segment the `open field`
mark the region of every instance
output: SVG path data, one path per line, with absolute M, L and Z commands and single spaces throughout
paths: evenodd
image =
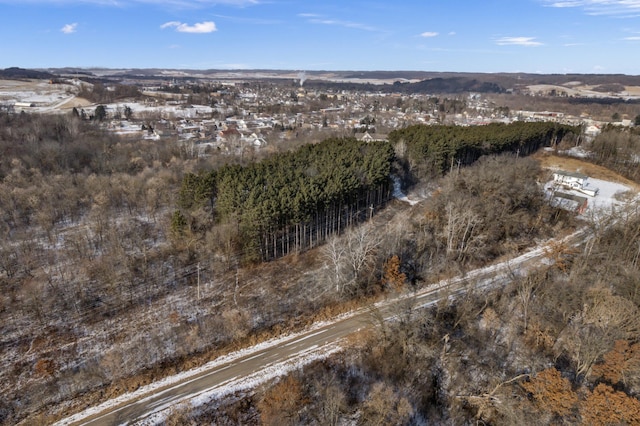
M 584 84 L 581 82 L 570 82 L 563 84 L 537 84 L 529 85 L 528 88 L 531 93 L 548 93 L 554 90 L 559 94 L 564 92 L 567 96 L 574 97 L 602 98 L 609 97 L 614 97 L 627 98 L 631 97 L 635 98 L 640 97 L 640 86 L 622 86 L 625 90 L 618 92 L 605 92 L 596 90 L 599 86 Z

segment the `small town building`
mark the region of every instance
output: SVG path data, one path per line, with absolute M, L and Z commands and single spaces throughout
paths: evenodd
M 555 186 L 560 186 L 567 189 L 572 189 L 593 197 L 597 195 L 599 189 L 589 184 L 588 180 L 588 176 L 578 172 L 571 172 L 559 170 L 553 173 L 553 178 Z
M 583 214 L 586 210 L 588 203 L 588 198 L 572 194 L 557 191 L 553 193 L 551 201 L 551 205 L 555 207 L 574 212 L 578 214 Z
M 366 142 L 381 141 L 386 141 L 388 137 L 387 135 L 371 134 L 367 131 L 364 132 L 364 133 L 356 135 L 356 139 Z

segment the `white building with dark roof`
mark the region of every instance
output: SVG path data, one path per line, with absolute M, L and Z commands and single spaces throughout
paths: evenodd
M 599 189 L 589 184 L 588 180 L 588 176 L 578 172 L 571 172 L 559 170 L 553 173 L 554 184 L 568 189 L 572 189 L 593 197 L 598 193 Z

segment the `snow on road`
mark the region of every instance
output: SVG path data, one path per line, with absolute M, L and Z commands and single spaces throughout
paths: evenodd
M 304 340 L 318 330 L 328 325 L 334 324 L 363 312 L 367 308 L 363 308 L 342 315 L 329 321 L 318 323 L 304 331 L 269 340 L 252 347 L 223 356 L 200 367 L 167 378 L 111 400 L 60 421 L 56 425 L 67 425 L 78 422 L 105 411 L 115 411 L 129 403 L 168 392 L 173 385 L 196 380 L 199 376 L 216 369 L 223 369 L 230 364 L 243 359 L 258 357 L 264 349 L 286 346 L 294 340 Z M 239 391 L 247 390 L 308 364 L 318 359 L 322 359 L 342 350 L 338 342 L 331 342 L 320 347 L 314 346 L 298 353 L 293 357 L 271 363 L 264 368 L 249 375 L 241 377 L 236 377 L 226 382 L 197 394 L 164 399 L 144 418 L 134 423 L 146 426 L 162 423 L 175 407 L 180 404 L 198 407 Z M 465 282 L 471 279 L 481 278 L 480 288 L 492 287 L 502 282 L 505 277 L 515 271 L 523 272 L 521 265 L 526 261 L 544 254 L 546 242 L 515 258 L 472 271 L 463 276 L 446 279 L 428 286 L 416 293 L 407 293 L 395 298 L 378 302 L 374 307 L 381 309 L 397 301 L 412 298 L 425 298 L 446 287 Z M 430 306 L 433 300 L 418 303 L 417 308 Z M 569 239 L 579 235 L 581 230 L 563 239 Z M 484 275 L 496 274 L 496 277 L 481 279 Z
M 247 376 L 237 377 L 212 389 L 208 389 L 197 395 L 190 395 L 178 400 L 171 400 L 158 407 L 146 418 L 136 422 L 135 424 L 143 426 L 162 424 L 177 404 L 189 404 L 193 409 L 220 399 L 233 393 L 250 389 L 275 378 L 283 376 L 316 360 L 325 359 L 331 355 L 342 350 L 340 346 L 332 342 L 321 347 L 313 347 L 300 353 L 295 357 L 279 362 L 274 363 Z
M 360 311 L 356 310 L 339 316 L 328 322 L 319 322 L 304 331 L 286 335 L 263 342 L 251 347 L 222 356 L 204 365 L 166 378 L 142 387 L 135 391 L 121 395 L 115 398 L 66 418 L 54 424 L 58 426 L 67 425 L 78 422 L 107 410 L 112 410 L 122 405 L 142 398 L 147 395 L 160 393 L 164 389 L 180 383 L 186 382 L 207 372 L 251 355 L 257 354 L 266 349 L 282 346 L 286 342 L 291 341 L 312 331 L 355 315 Z M 323 347 L 301 353 L 294 358 L 272 364 L 265 369 L 246 377 L 237 379 L 196 396 L 192 403 L 193 407 L 212 399 L 227 395 L 236 391 L 253 387 L 307 364 L 317 359 L 324 358 L 341 349 L 338 345 L 332 345 L 332 347 Z M 183 401 L 172 401 L 166 406 L 158 408 L 153 414 L 153 419 L 162 419 L 160 411 Z

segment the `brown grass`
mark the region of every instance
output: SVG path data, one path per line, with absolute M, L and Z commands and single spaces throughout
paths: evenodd
M 640 87 L 638 86 L 626 86 L 625 89 L 629 94 L 634 95 L 640 95 Z
M 573 172 L 579 172 L 593 178 L 626 185 L 636 190 L 640 190 L 640 185 L 604 167 L 573 157 L 566 157 L 558 156 L 548 152 L 541 151 L 532 156 L 534 159 L 538 160 L 543 168 L 555 170 L 560 169 Z
M 74 107 L 80 107 L 78 108 L 85 107 L 91 105 L 93 105 L 93 103 L 83 98 L 78 97 L 74 97 L 76 98 L 71 99 L 65 103 L 60 106 L 59 105 L 59 109 L 71 109 Z

